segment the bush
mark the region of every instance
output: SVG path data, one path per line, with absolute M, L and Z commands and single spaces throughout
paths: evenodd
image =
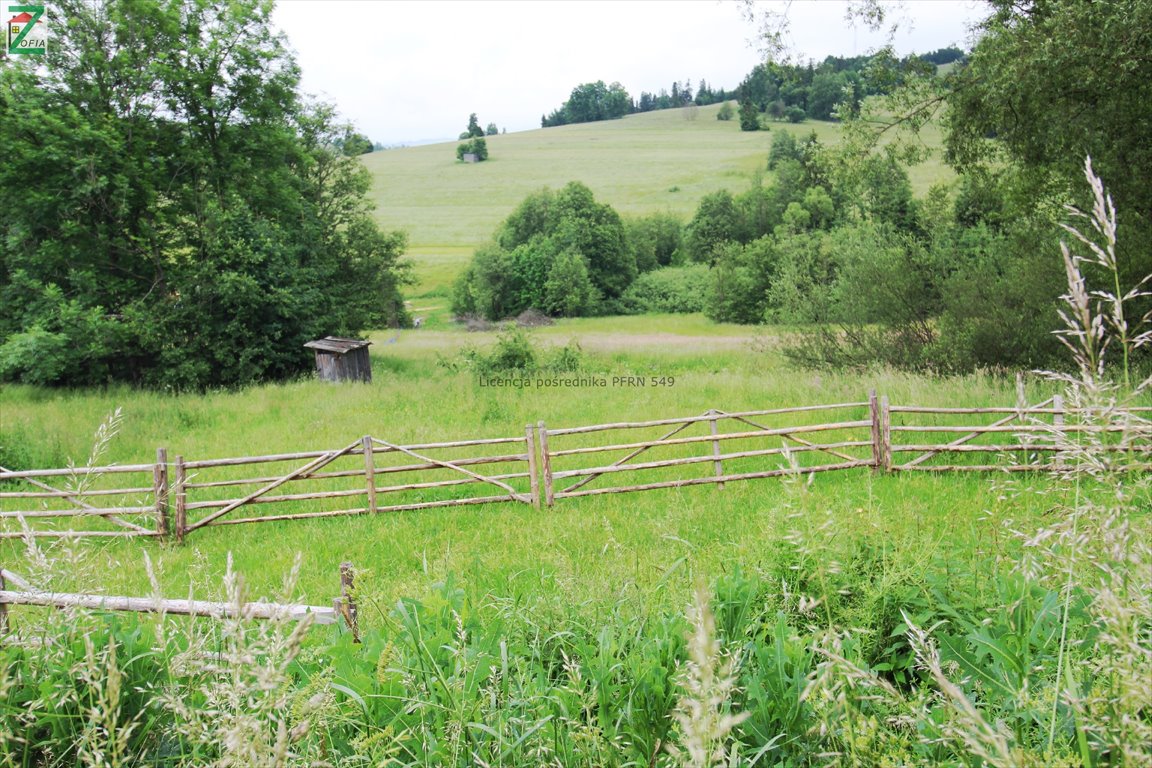
M 629 314 L 656 313 L 690 313 L 704 311 L 704 289 L 709 279 L 709 270 L 705 265 L 695 264 L 681 267 L 667 267 L 644 273 L 637 278 L 620 299 Z
M 717 113 L 717 120 L 722 121 L 729 121 L 733 118 L 735 111 L 729 102 L 724 102 Z
M 691 259 L 698 262 L 708 262 L 712 260 L 715 249 L 719 246 L 729 242 L 740 242 L 743 238 L 745 226 L 741 212 L 732 194 L 726 190 L 719 190 L 702 198 L 695 214 L 687 228 L 686 249 Z
M 683 226 L 679 217 L 667 212 L 662 212 L 639 218 L 625 220 L 625 227 L 628 246 L 635 258 L 637 270 L 641 273 L 676 263 L 683 258 L 681 248 L 683 237 Z
M 574 340 L 552 353 L 539 349 L 525 329 L 515 324 L 507 324 L 498 334 L 496 342 L 490 351 L 484 352 L 470 346 L 465 348 L 452 358 L 439 357 L 438 365 L 450 371 L 470 370 L 481 376 L 490 376 L 509 373 L 526 374 L 541 372 L 565 373 L 583 370 L 585 366 L 585 355 L 578 343 Z
M 477 250 L 469 266 L 457 281 L 453 294 L 453 311 L 457 316 L 479 314 L 491 320 L 509 318 L 531 307 L 555 315 L 586 316 L 603 310 L 602 299 L 617 299 L 636 276 L 636 260 L 627 243 L 623 221 L 609 205 L 597 203 L 588 187 L 573 181 L 557 193 L 545 188 L 528 196 L 494 233 L 494 242 Z
M 776 271 L 776 251 L 771 237 L 765 237 L 747 245 L 730 243 L 716 250 L 714 264 L 708 275 L 704 300 L 706 316 L 716 322 L 731 322 L 749 324 L 764 322 L 767 301 L 768 289 Z
M 461 162 L 466 154 L 474 154 L 478 161 L 482 161 L 487 160 L 489 155 L 486 140 L 483 136 L 479 136 L 458 145 L 456 152 L 457 160 Z

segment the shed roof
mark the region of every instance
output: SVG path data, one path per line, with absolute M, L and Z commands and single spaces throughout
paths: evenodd
M 342 354 L 369 346 L 372 342 L 364 340 L 359 340 L 328 336 L 322 339 L 311 341 L 304 344 L 305 347 L 317 350 L 339 354 L 344 355 Z

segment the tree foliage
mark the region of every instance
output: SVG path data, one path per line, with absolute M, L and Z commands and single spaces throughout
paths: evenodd
M 610 206 L 596 202 L 590 189 L 578 182 L 571 182 L 557 192 L 545 188 L 528 196 L 496 231 L 492 243 L 476 251 L 472 263 L 454 287 L 453 310 L 457 315 L 478 314 L 491 319 L 502 319 L 532 308 L 564 314 L 590 314 L 598 310 L 603 299 L 616 300 L 637 275 L 635 255 L 628 245 L 623 222 Z
M 602 80 L 597 82 L 580 84 L 573 89 L 567 101 L 550 115 L 542 118 L 542 127 L 550 127 L 574 123 L 592 122 L 623 117 L 632 111 L 632 100 L 628 93 L 618 81 L 607 86 Z
M 116 0 L 97 8 L 77 0 L 54 4 L 56 44 L 37 62 L 14 62 L 0 70 L 0 141 L 11 149 L 0 173 L 0 378 L 46 383 L 90 384 L 123 381 L 178 388 L 232 385 L 298 374 L 311 367 L 304 341 L 328 334 L 352 335 L 371 325 L 405 321 L 398 290 L 403 237 L 378 231 L 367 205 L 368 175 L 358 161 L 344 153 L 351 130 L 337 122 L 331 108 L 304 103 L 298 92 L 299 70 L 270 26 L 271 2 L 233 2 L 222 6 L 199 0 L 144 5 Z

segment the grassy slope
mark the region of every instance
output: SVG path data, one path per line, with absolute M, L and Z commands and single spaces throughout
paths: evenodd
M 716 121 L 719 104 L 699 109 L 692 121 L 679 109 L 631 115 L 619 120 L 566 126 L 488 137 L 491 160 L 470 166 L 455 161 L 455 142 L 371 153 L 363 159 L 374 178 L 372 196 L 377 206 L 376 217 L 382 227 L 407 231 L 419 282 L 410 294 L 418 298 L 446 287 L 465 265 L 475 247 L 487 240 L 497 226 L 527 194 L 544 186 L 558 188 L 575 179 L 589 186 L 597 198 L 628 216 L 668 210 L 689 219 L 703 195 L 725 187 L 736 194 L 747 189 L 755 172 L 763 171 L 774 131 L 788 131 L 802 137 L 814 131 L 823 142 L 836 142 L 838 129 L 834 123 L 811 121 L 800 124 L 773 123 L 769 132 L 740 132 L 738 121 Z M 937 157 L 910 172 L 917 194 L 949 174 Z M 924 137 L 929 146 L 939 146 L 939 133 L 930 127 Z

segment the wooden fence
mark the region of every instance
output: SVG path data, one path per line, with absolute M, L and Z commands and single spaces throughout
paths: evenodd
M 357 607 L 354 597 L 352 564 L 345 562 L 340 565 L 341 596 L 334 599 L 331 607 L 299 604 L 280 604 L 264 602 L 219 602 L 185 599 L 171 599 L 156 597 L 129 597 L 89 594 L 53 592 L 35 588 L 20 576 L 6 569 L 0 569 L 0 639 L 9 631 L 9 606 L 39 606 L 59 609 L 76 608 L 90 610 L 194 616 L 220 619 L 225 617 L 266 620 L 281 617 L 296 621 L 310 617 L 315 624 L 326 625 L 335 624 L 341 617 L 352 634 L 354 642 L 359 642 Z M 19 589 L 9 590 L 10 585 Z
M 282 520 L 295 520 L 496 503 L 553 505 L 557 499 L 729 482 L 864 468 L 879 472 L 1061 471 L 1075 465 L 1081 444 L 1091 444 L 1093 457 L 1112 457 L 1129 469 L 1147 469 L 1152 436 L 1139 408 L 1091 418 L 1054 397 L 1036 405 L 1001 408 L 948 408 L 893 405 L 873 391 L 866 401 L 742 412 L 711 410 L 697 416 L 552 429 L 541 423 L 511 437 L 402 445 L 366 436 L 339 449 L 239 458 L 188 460 L 159 449 L 154 464 L 68 469 L 9 471 L 0 466 L 0 537 L 184 537 L 202 528 Z

